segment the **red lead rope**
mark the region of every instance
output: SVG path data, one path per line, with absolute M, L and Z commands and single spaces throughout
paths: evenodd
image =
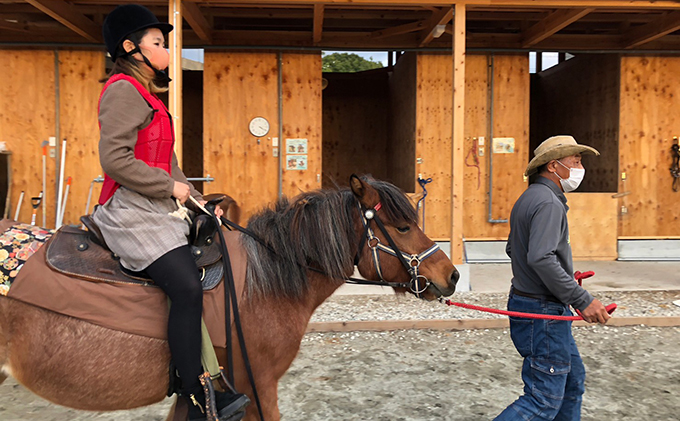
M 583 319 L 578 310 L 579 316 L 564 316 L 541 314 L 501 310 L 468 304 L 456 302 L 446 299 L 441 302 L 450 306 L 455 306 L 468 309 L 509 316 L 513 317 L 533 319 L 554 320 L 575 321 Z M 616 310 L 617 306 L 614 302 L 606 307 L 607 313 L 612 314 Z
M 468 304 L 456 302 L 447 299 L 445 300 L 440 299 L 440 301 L 449 306 L 455 306 L 468 309 L 503 315 L 513 317 L 533 319 L 552 320 L 575 321 L 584 320 L 580 311 L 576 310 L 579 315 L 577 316 L 564 316 L 529 313 L 503 310 L 490 308 Z M 577 282 L 582 286 L 582 280 L 590 277 L 594 275 L 594 272 L 590 271 L 583 273 L 577 271 L 574 275 Z M 617 304 L 613 303 L 605 307 L 607 311 L 611 315 L 617 308 Z

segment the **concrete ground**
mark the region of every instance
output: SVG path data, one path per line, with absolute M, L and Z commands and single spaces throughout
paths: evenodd
M 595 276 L 584 281 L 584 287 L 590 291 L 613 291 L 658 290 L 680 290 L 680 262 L 635 262 L 613 261 L 576 261 L 574 265 L 574 270 L 595 272 Z M 509 291 L 512 275 L 511 264 L 502 264 L 467 264 L 460 268 L 464 271 L 468 271 L 470 290 L 474 292 L 486 292 L 493 293 Z M 351 285 L 345 285 L 336 292 L 337 295 L 392 294 L 392 289 L 380 287 Z M 467 288 L 463 285 L 458 292 L 466 292 Z

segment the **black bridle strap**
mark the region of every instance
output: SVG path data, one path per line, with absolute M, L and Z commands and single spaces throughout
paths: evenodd
M 260 420 L 264 421 L 262 408 L 255 382 L 244 338 L 238 305 L 238 299 L 235 287 L 235 282 L 230 261 L 229 254 L 223 232 L 219 226 L 219 221 L 216 215 L 212 214 L 218 226 L 217 230 L 220 240 L 222 252 L 222 259 L 224 267 L 226 323 L 227 345 L 228 374 L 230 382 L 234 385 L 234 375 L 233 352 L 231 341 L 231 325 L 230 300 L 233 306 L 234 321 L 241 351 L 248 377 L 252 387 L 253 393 L 258 410 Z M 227 221 L 223 217 L 222 220 Z

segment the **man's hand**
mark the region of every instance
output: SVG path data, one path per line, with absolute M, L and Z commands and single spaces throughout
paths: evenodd
M 607 311 L 605 307 L 598 299 L 594 299 L 588 307 L 582 311 L 582 316 L 587 322 L 592 323 L 597 323 L 604 324 L 611 318 Z

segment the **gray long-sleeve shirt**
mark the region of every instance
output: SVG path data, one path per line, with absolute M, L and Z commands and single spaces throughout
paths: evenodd
M 520 197 L 515 204 L 511 213 L 510 224 L 511 229 L 506 250 L 511 260 L 513 275 L 512 284 L 517 290 L 527 293 L 546 296 L 553 296 L 579 310 L 585 309 L 594 298 L 574 280 L 572 255 L 569 238 L 567 215 L 568 208 L 566 196 L 554 182 L 544 177 L 538 177 L 537 181 L 531 185 Z

